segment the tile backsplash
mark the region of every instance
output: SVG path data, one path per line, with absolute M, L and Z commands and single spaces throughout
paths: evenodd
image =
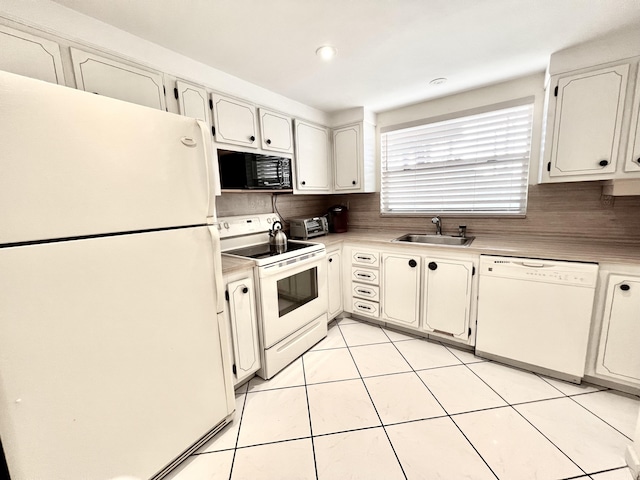
M 581 182 L 575 183 L 530 185 L 526 218 L 474 217 L 449 217 L 442 215 L 443 233 L 456 233 L 458 225 L 466 224 L 470 235 L 488 234 L 572 237 L 583 239 L 621 241 L 640 244 L 640 196 L 614 197 L 608 202 L 602 200 L 602 185 L 598 182 Z M 434 227 L 426 216 L 412 217 L 392 217 L 379 215 L 379 193 L 366 194 L 334 195 L 302 195 L 278 194 L 273 196 L 277 210 L 285 220 L 291 218 L 323 215 L 331 205 L 340 204 L 349 205 L 349 224 L 351 228 L 392 230 L 407 233 L 407 229 L 418 232 L 431 231 Z M 273 211 L 271 193 L 226 193 L 217 199 L 218 216 L 240 215 L 250 213 L 264 213 Z

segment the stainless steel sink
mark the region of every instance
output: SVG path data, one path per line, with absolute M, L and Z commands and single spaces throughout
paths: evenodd
M 393 240 L 393 242 L 400 242 L 426 244 L 456 246 L 461 246 L 465 247 L 471 244 L 475 237 L 469 236 L 465 237 L 445 235 L 410 234 L 407 234 Z

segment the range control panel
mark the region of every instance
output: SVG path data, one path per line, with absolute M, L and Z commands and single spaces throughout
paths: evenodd
M 259 233 L 265 233 L 271 230 L 274 222 L 281 221 L 277 214 L 273 213 L 239 216 L 219 217 L 217 224 L 221 238 L 226 238 Z

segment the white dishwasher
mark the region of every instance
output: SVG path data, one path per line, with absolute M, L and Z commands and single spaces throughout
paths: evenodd
M 578 383 L 584 375 L 585 363 L 598 268 L 597 264 L 482 255 L 480 262 L 478 313 L 476 351 L 478 355 Z

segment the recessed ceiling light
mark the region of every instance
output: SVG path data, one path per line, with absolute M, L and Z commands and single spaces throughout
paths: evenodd
M 428 83 L 431 85 L 438 85 L 443 84 L 447 82 L 447 78 L 441 77 L 433 79 Z
M 329 45 L 325 45 L 318 48 L 317 47 L 316 53 L 319 57 L 326 61 L 331 60 L 337 53 L 337 49 L 334 47 Z

